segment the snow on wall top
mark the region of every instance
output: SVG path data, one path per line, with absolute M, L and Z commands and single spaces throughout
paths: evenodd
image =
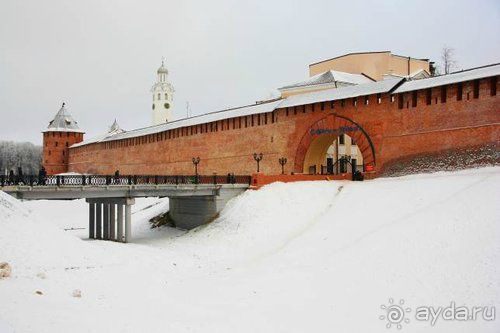
M 308 93 L 289 96 L 280 104 L 280 108 L 287 107 L 291 107 L 301 105 L 337 100 L 374 94 L 387 92 L 394 88 L 400 82 L 404 81 L 404 79 L 388 79 L 381 81 L 373 82 L 365 84 L 351 86 L 331 89 Z
M 482 67 L 466 70 L 445 75 L 438 76 L 412 81 L 406 82 L 395 90 L 394 93 L 399 93 L 416 90 L 423 89 L 450 84 L 467 81 L 488 77 L 496 76 L 500 75 L 500 64 L 494 64 Z
M 110 136 L 109 135 L 101 136 L 70 146 L 72 147 L 77 147 L 92 143 L 103 142 L 125 139 L 163 132 L 169 130 L 185 127 L 208 123 L 230 118 L 271 112 L 277 108 L 282 101 L 281 99 L 276 101 L 266 102 L 242 107 L 219 111 L 209 113 L 188 118 L 181 119 L 158 125 L 127 131 Z
M 345 87 L 330 89 L 290 96 L 283 99 L 235 108 L 208 113 L 188 118 L 181 119 L 163 124 L 138 129 L 110 135 L 109 133 L 72 145 L 71 147 L 78 147 L 93 143 L 104 142 L 131 138 L 158 133 L 174 129 L 208 123 L 231 118 L 271 112 L 279 108 L 289 107 L 350 98 L 390 92 L 397 93 L 429 88 L 437 86 L 472 80 L 500 75 L 500 63 L 453 73 L 441 76 L 408 81 L 406 78 L 398 78 L 392 77 L 384 80 Z

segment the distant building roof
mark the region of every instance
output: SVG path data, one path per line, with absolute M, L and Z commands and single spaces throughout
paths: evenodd
M 400 57 L 408 59 L 408 58 L 416 60 L 429 61 L 429 59 L 425 58 L 417 58 L 405 56 L 394 54 L 390 51 L 368 51 L 364 52 L 353 52 L 345 54 L 331 58 L 323 60 L 311 64 L 308 66 L 313 66 L 318 64 L 336 59 L 353 55 L 368 54 L 387 53 L 391 54 L 394 56 Z
M 361 74 L 355 74 L 332 70 L 330 70 L 325 72 L 311 77 L 307 80 L 296 83 L 279 88 L 279 90 L 284 90 L 305 87 L 321 85 L 326 84 L 334 84 L 338 82 L 350 85 L 353 85 L 367 83 L 375 81 L 366 76 Z
M 53 131 L 58 132 L 73 132 L 84 133 L 84 131 L 80 130 L 75 120 L 66 108 L 65 103 L 63 103 L 60 109 L 55 116 L 53 120 L 49 122 L 47 129 L 43 132 L 49 132 Z

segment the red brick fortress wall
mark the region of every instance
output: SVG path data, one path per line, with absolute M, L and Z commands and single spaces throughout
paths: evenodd
M 123 174 L 194 174 L 193 157 L 200 157 L 201 161 L 198 168 L 200 174 L 251 174 L 256 172 L 256 163 L 253 158 L 253 153 L 263 153 L 264 157 L 260 164 L 260 171 L 269 174 L 281 174 L 281 166 L 278 162 L 279 157 L 286 157 L 285 173 L 302 172 L 300 145 L 313 127 L 327 117 L 342 118 L 342 121 L 325 121 L 326 126 L 348 125 L 354 123 L 362 127 L 367 134 L 366 138 L 359 137 L 357 141 L 364 142 L 360 148 L 367 163 L 374 163 L 376 173 L 380 174 L 387 166 L 409 157 L 431 155 L 456 149 L 497 145 L 500 139 L 500 111 L 497 93 L 498 81 L 495 77 L 397 94 L 372 95 L 278 109 L 272 112 L 258 115 L 231 118 L 211 123 L 180 128 L 150 135 L 82 146 L 69 149 L 68 171 L 97 174 L 111 174 L 118 170 Z M 366 143 L 368 136 L 374 148 L 374 157 L 368 156 Z

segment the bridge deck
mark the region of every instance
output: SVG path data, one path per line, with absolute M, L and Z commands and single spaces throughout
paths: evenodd
M 149 197 L 182 197 L 205 196 L 211 196 L 218 195 L 221 189 L 245 189 L 250 186 L 247 184 L 182 184 L 178 185 L 166 184 L 160 185 L 114 185 L 92 186 L 73 186 L 69 185 L 55 186 L 26 186 L 22 185 L 16 186 L 8 186 L 0 187 L 1 190 L 19 199 L 32 200 L 60 200 L 71 199 L 94 198 L 126 198 Z

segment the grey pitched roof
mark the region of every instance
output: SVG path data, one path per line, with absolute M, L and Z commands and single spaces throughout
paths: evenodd
M 80 130 L 75 120 L 66 108 L 63 102 L 62 106 L 55 116 L 53 120 L 49 122 L 47 129 L 43 132 L 57 131 L 58 132 L 73 132 L 84 133 L 84 131 Z
M 333 84 L 337 82 L 351 85 L 368 83 L 373 81 L 364 75 L 360 74 L 355 74 L 332 70 L 330 70 L 323 73 L 313 76 L 307 80 L 289 85 L 279 88 L 279 90 L 283 90 L 311 86 L 315 86 L 323 84 Z

